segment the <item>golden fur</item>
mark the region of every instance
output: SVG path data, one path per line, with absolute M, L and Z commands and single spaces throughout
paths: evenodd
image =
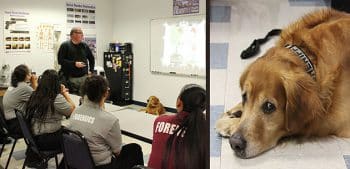
M 341 137 L 350 137 L 350 19 L 350 15 L 345 13 L 329 9 L 322 9 L 309 14 L 282 30 L 280 38 L 276 44 L 247 68 L 240 77 L 240 85 L 243 98 L 242 103 L 225 113 L 217 122 L 216 129 L 221 135 L 230 137 L 230 143 L 237 156 L 244 158 L 250 158 L 260 154 L 274 147 L 281 138 L 289 136 L 320 136 L 335 135 Z M 286 44 L 297 45 L 311 60 L 316 70 L 316 79 L 312 78 L 305 70 L 305 63 L 289 49 L 285 48 Z M 244 150 L 242 150 L 242 144 L 237 146 L 237 139 L 244 139 Z M 231 115 L 239 110 L 242 111 L 242 115 L 238 117 Z M 271 108 L 267 110 L 266 105 Z
M 156 96 L 150 96 L 147 101 L 147 107 L 143 109 L 139 110 L 141 111 L 145 111 L 147 113 L 157 115 L 161 115 L 165 113 L 165 109 L 161 102 L 160 101 Z

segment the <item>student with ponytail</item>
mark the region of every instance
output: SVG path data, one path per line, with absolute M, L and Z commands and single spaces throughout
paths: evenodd
M 32 134 L 34 135 L 34 139 L 37 145 L 40 150 L 61 150 L 61 146 L 60 142 L 61 138 L 61 132 L 60 134 L 63 119 L 64 115 L 67 119 L 69 117 L 75 108 L 75 105 L 71 99 L 68 91 L 65 86 L 61 84 L 59 80 L 57 71 L 52 69 L 48 69 L 43 72 L 38 81 L 38 86 L 36 90 L 32 94 L 29 99 L 27 103 L 25 118 L 26 118 L 28 124 L 30 124 Z M 47 163 L 41 163 L 43 162 L 39 156 L 35 152 L 30 149 L 27 149 L 26 156 L 27 163 L 27 167 L 38 168 L 47 168 Z M 60 163 L 59 169 L 64 168 L 64 163 Z
M 179 95 L 176 102 L 177 114 L 175 115 L 166 115 L 160 116 L 155 120 L 153 130 L 153 135 L 152 150 L 148 164 L 148 167 L 155 169 L 201 169 L 208 168 L 206 160 L 208 146 L 207 124 L 205 117 L 204 111 L 206 107 L 206 91 L 201 86 L 194 84 L 189 84 L 184 86 Z

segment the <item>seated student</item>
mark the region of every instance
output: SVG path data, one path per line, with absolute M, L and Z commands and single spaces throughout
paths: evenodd
M 27 104 L 26 111 L 26 120 L 30 123 L 32 132 L 34 136 L 35 141 L 40 150 L 56 150 L 61 149 L 61 142 L 60 144 L 61 136 L 60 132 L 61 126 L 61 121 L 63 120 L 63 116 L 69 117 L 74 109 L 75 109 L 75 105 L 71 99 L 67 90 L 64 86 L 60 84 L 58 77 L 58 73 L 54 70 L 45 70 L 38 80 L 39 84 L 36 90 L 32 94 Z M 29 162 L 28 167 L 34 167 L 39 168 L 46 167 L 48 164 L 42 164 L 40 160 L 36 154 L 30 150 L 27 150 L 26 157 Z M 65 167 L 61 162 L 60 168 Z
M 122 137 L 118 119 L 113 115 L 105 110 L 104 109 L 104 102 L 107 98 L 109 94 L 108 82 L 101 76 L 93 75 L 87 78 L 81 88 L 82 96 L 84 97 L 82 105 L 73 112 L 70 121 L 70 127 L 71 129 L 80 131 L 85 137 L 87 141 L 94 161 L 98 169 L 129 169 L 138 164 L 144 164 L 142 151 L 140 146 L 134 143 L 125 145 L 122 146 Z
M 10 133 L 15 134 L 22 135 L 22 132 L 15 114 L 15 109 L 20 110 L 24 112 L 25 110 L 26 104 L 34 89 L 35 90 L 37 86 L 37 77 L 34 75 L 32 75 L 29 69 L 26 65 L 21 64 L 16 67 L 12 73 L 11 78 L 11 85 L 6 91 L 3 97 L 3 100 L 4 114 L 7 126 Z
M 177 114 L 175 115 L 164 115 L 160 116 L 155 120 L 153 128 L 153 137 L 152 148 L 148 164 L 148 167 L 155 169 L 201 169 L 208 168 L 206 156 L 208 144 L 207 138 L 205 114 L 203 112 L 206 106 L 206 91 L 198 85 L 192 84 L 184 86 L 179 95 L 176 102 Z

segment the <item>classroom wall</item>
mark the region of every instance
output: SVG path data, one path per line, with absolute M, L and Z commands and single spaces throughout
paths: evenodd
M 18 55 L 7 54 L 4 50 L 4 39 L 3 35 L 4 23 L 4 11 L 22 11 L 30 13 L 31 25 L 33 28 L 37 26 L 41 23 L 47 23 L 58 24 L 62 30 L 60 41 L 66 40 L 66 29 L 66 1 L 56 0 L 16 0 L 15 2 L 11 0 L 0 0 L 0 30 L 1 28 L 0 37 L 0 66 L 4 63 L 10 64 L 11 68 L 12 69 L 19 64 L 26 64 L 40 75 L 45 69 L 54 68 L 54 57 L 57 57 L 57 54 L 53 52 L 48 52 L 33 48 L 36 42 L 34 36 L 32 36 L 32 52 Z M 113 22 L 112 17 L 113 5 L 113 0 L 85 0 L 83 1 L 67 1 L 70 2 L 77 2 L 95 4 L 96 6 L 96 41 L 97 47 L 96 66 L 103 66 L 103 51 L 108 50 L 108 44 L 111 40 Z M 35 35 L 34 31 L 32 34 Z
M 192 83 L 196 83 L 205 87 L 205 78 L 197 78 L 181 76 L 177 76 L 154 74 L 150 73 L 150 20 L 156 18 L 173 17 L 173 0 L 149 0 L 145 1 L 135 0 L 114 0 L 113 13 L 113 40 L 120 42 L 130 42 L 133 44 L 134 62 L 134 86 L 133 99 L 137 101 L 146 102 L 147 98 L 152 95 L 156 95 L 166 107 L 175 107 L 175 102 L 180 90 L 185 84 Z M 200 14 L 205 14 L 205 0 L 200 0 Z

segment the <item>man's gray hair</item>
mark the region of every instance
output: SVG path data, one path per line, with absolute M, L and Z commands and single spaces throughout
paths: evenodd
M 70 32 L 70 36 L 74 35 L 72 34 L 80 30 L 82 29 L 79 27 L 73 27 Z

